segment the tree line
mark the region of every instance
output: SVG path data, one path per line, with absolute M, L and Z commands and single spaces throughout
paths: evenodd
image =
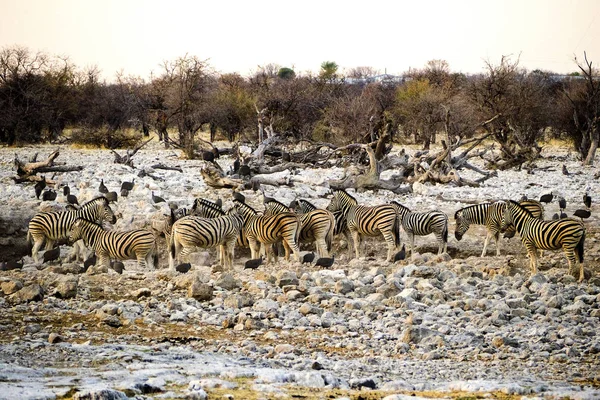
M 10 145 L 65 139 L 67 129 L 71 138 L 110 148 L 125 147 L 130 139 L 123 133 L 134 128 L 146 134 L 153 130 L 167 146 L 180 146 L 191 158 L 200 139 L 197 134 L 201 130 L 210 131 L 210 142 L 220 137 L 232 141 L 258 141 L 277 134 L 291 141 L 303 140 L 344 145 L 350 143 L 369 143 L 386 133 L 393 141 L 419 143 L 426 149 L 441 135 L 444 140 L 454 143 L 477 134 L 487 134 L 498 146 L 502 168 L 514 166 L 538 157 L 542 140 L 554 137 L 570 139 L 585 164 L 592 164 L 600 136 L 600 82 L 597 71 L 584 53 L 584 60 L 573 59 L 575 72 L 567 76 L 539 70 L 529 71 L 519 66 L 519 61 L 506 56 L 496 63 L 486 62 L 482 74 L 453 73 L 446 61 L 433 59 L 421 68 L 411 69 L 400 78 L 380 75 L 370 67 L 357 67 L 342 74 L 336 62 L 324 61 L 319 72 L 300 74 L 290 68 L 271 64 L 260 67 L 247 78 L 235 73 L 218 74 L 207 61 L 188 55 L 164 62 L 158 73 L 147 80 L 119 73 L 114 82 L 101 81 L 98 67 L 79 68 L 66 57 L 52 56 L 14 45 L 0 50 L 0 142 Z

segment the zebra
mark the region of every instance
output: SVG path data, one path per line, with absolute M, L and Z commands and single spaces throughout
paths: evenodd
M 68 239 L 71 228 L 76 219 L 81 218 L 100 223 L 107 221 L 113 224 L 116 223 L 116 217 L 109 205 L 108 201 L 105 197 L 101 196 L 90 201 L 84 204 L 79 208 L 66 211 L 50 212 L 41 212 L 36 214 L 30 221 L 28 226 L 27 241 L 30 246 L 33 241 L 31 254 L 37 264 L 39 260 L 38 252 L 45 240 L 47 249 L 53 248 L 55 241 Z
M 485 225 L 487 231 L 487 235 L 485 239 L 481 257 L 485 256 L 489 241 L 493 237 L 496 242 L 496 255 L 500 256 L 500 243 L 499 239 L 501 228 L 503 215 L 507 204 L 503 201 L 498 201 L 493 203 L 489 202 L 480 203 L 462 208 L 456 211 L 454 217 L 456 223 L 455 230 L 455 236 L 456 240 L 460 241 L 465 233 L 472 224 L 479 225 Z
M 519 200 L 519 204 L 525 208 L 536 218 L 543 220 L 544 218 L 544 208 L 541 202 L 534 200 L 529 199 L 525 199 L 520 201 Z M 509 225 L 506 229 L 503 236 L 505 238 L 511 238 L 515 236 L 516 231 L 513 225 Z
M 217 202 L 214 202 L 210 200 L 198 197 L 194 199 L 193 205 L 191 209 L 194 212 L 203 208 L 204 207 L 208 207 L 216 209 L 223 211 L 222 208 L 222 202 L 220 198 Z
M 189 254 L 194 247 L 202 247 L 207 248 L 219 246 L 220 252 L 220 264 L 225 268 L 232 269 L 235 243 L 243 226 L 244 220 L 242 215 L 238 212 L 237 208 L 232 208 L 227 214 L 214 218 L 207 218 L 196 216 L 188 216 L 174 222 L 172 227 L 169 244 L 169 268 L 175 269 L 175 262 L 178 256 Z
M 414 251 L 414 235 L 423 236 L 434 233 L 439 243 L 438 254 L 441 254 L 447 251 L 448 231 L 448 216 L 444 213 L 440 211 L 418 212 L 413 212 L 407 207 L 396 201 L 390 202 L 397 207 L 401 220 L 402 226 L 408 237 L 410 244 L 411 259 L 413 259 Z
M 300 231 L 299 242 L 315 242 L 316 251 L 320 257 L 329 257 L 329 252 L 331 248 L 335 225 L 335 220 L 333 215 L 330 211 L 318 209 L 315 209 L 310 212 L 299 214 L 301 226 Z M 265 210 L 264 215 L 274 215 L 283 212 L 291 212 L 290 208 L 276 200 L 271 200 L 265 203 Z
M 244 218 L 244 226 L 243 231 L 248 240 L 252 259 L 257 259 L 260 251 L 260 244 L 264 245 L 267 258 L 266 265 L 270 261 L 272 250 L 270 245 L 282 240 L 285 250 L 285 260 L 288 261 L 290 252 L 293 252 L 294 258 L 297 262 L 300 260 L 298 242 L 301 225 L 299 216 L 294 213 L 286 212 L 274 215 L 259 215 L 253 208 L 246 204 L 234 198 L 234 202 Z
M 360 252 L 359 250 L 362 236 L 376 236 L 382 233 L 388 246 L 387 261 L 389 262 L 393 260 L 395 250 L 400 243 L 400 218 L 395 206 L 388 204 L 380 205 L 371 207 L 367 206 L 358 205 L 356 199 L 343 190 L 335 190 L 334 195 L 326 209 L 333 212 L 338 211 L 342 211 L 346 218 L 347 227 L 353 238 L 356 259 L 360 257 Z
M 157 255 L 156 239 L 153 233 L 144 229 L 139 229 L 121 232 L 107 231 L 100 225 L 82 218 L 77 218 L 73 223 L 69 234 L 69 238 L 72 242 L 83 238 L 84 244 L 94 250 L 97 257 L 97 264 L 101 265 L 110 266 L 111 258 L 123 260 L 136 258 L 139 267 L 144 268 L 148 265 L 152 269 L 154 269 Z
M 530 258 L 530 266 L 532 274 L 536 274 L 538 269 L 538 249 L 549 250 L 555 250 L 562 249 L 567 259 L 570 273 L 576 272 L 573 268 L 579 265 L 579 282 L 584 281 L 584 270 L 583 266 L 584 246 L 586 232 L 583 222 L 570 218 L 548 221 L 544 221 L 534 217 L 526 208 L 514 201 L 507 200 L 502 223 L 503 227 L 513 224 L 518 232 Z

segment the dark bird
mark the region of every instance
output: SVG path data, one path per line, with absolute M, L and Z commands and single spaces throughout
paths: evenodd
M 63 194 L 65 197 L 69 195 L 70 193 L 70 187 L 67 185 L 66 184 L 63 188 Z
M 233 173 L 235 174 L 239 172 L 240 167 L 240 163 L 239 158 L 236 158 L 233 163 Z
M 56 199 L 57 195 L 56 191 L 50 189 L 43 192 L 42 197 L 43 200 L 46 201 L 52 201 Z
M 203 151 L 202 156 L 204 161 L 213 162 L 214 162 L 215 156 L 213 152 L 209 151 Z
M 252 180 L 254 181 L 251 181 L 251 189 L 255 192 L 259 190 L 260 190 L 260 182 L 256 180 Z
M 583 197 L 583 202 L 587 209 L 590 209 L 592 201 L 591 196 L 589 196 L 587 192 L 586 192 Z
M 220 198 L 218 198 L 215 202 L 216 205 L 220 208 L 222 208 L 222 199 Z
M 250 167 L 249 166 L 244 164 L 240 166 L 238 172 L 240 177 L 249 177 L 251 173 Z
M 591 212 L 589 210 L 579 209 L 575 211 L 573 215 L 582 219 L 586 219 L 590 217 L 591 216 Z
M 37 182 L 36 183 L 34 187 L 35 189 L 36 198 L 39 199 L 41 193 L 46 186 L 45 176 L 41 176 L 42 180 L 41 180 Z
M 263 261 L 263 257 L 261 256 L 260 258 L 256 259 L 251 259 L 246 261 L 244 265 L 244 269 L 256 269 L 261 265 Z
M 553 196 L 552 192 L 548 194 L 545 194 L 541 196 L 539 201 L 543 203 L 550 203 L 552 200 L 554 196 Z
M 158 203 L 165 202 L 165 200 L 161 197 L 155 195 L 153 190 L 152 192 L 152 199 L 154 203 Z
M 522 196 L 519 201 L 521 202 L 524 201 L 528 200 L 528 199 L 527 195 L 522 195 Z
M 45 251 L 43 255 L 43 261 L 44 263 L 58 259 L 59 259 L 60 253 L 60 247 L 55 247 L 55 248 Z
M 124 188 L 122 188 L 120 193 L 121 197 L 127 197 L 129 193 L 129 190 Z
M 286 152 L 282 152 L 282 161 L 287 162 L 291 162 L 291 157 L 290 153 Z
M 245 196 L 238 192 L 233 191 L 235 192 L 232 193 L 233 198 L 237 200 L 242 203 L 245 203 Z
M 566 204 L 567 204 L 565 199 L 561 197 L 560 199 L 559 197 L 559 206 L 560 210 L 564 210 L 566 208 Z
M 181 263 L 175 267 L 176 271 L 177 271 L 181 273 L 187 273 L 191 268 L 191 264 L 189 263 Z
M 568 215 L 565 213 L 561 211 L 560 214 L 559 218 L 562 219 L 568 218 Z
M 23 263 L 11 260 L 11 261 L 4 262 L 0 263 L 0 271 L 7 271 L 11 270 L 20 269 L 23 267 Z
M 328 258 L 322 257 L 316 260 L 315 266 L 320 266 L 324 268 L 328 268 L 332 266 L 334 262 L 334 259 L 335 255 L 334 255 L 330 258 Z
M 131 191 L 133 188 L 135 184 L 134 181 L 136 180 L 134 179 L 133 178 L 131 182 L 126 181 L 122 182 L 121 189 L 121 190 L 126 189 L 127 191 Z
M 100 193 L 101 193 L 105 194 L 109 192 L 108 188 L 105 185 L 102 179 L 98 189 Z
M 87 271 L 90 266 L 94 266 L 96 264 L 97 258 L 95 252 L 93 255 L 87 258 L 84 262 L 84 272 Z
M 118 197 L 117 192 L 113 191 L 106 193 L 105 198 L 110 202 L 116 202 Z
M 403 260 L 406 258 L 406 254 L 405 245 L 404 243 L 400 251 L 395 254 L 394 258 L 394 262 L 401 261 L 399 260 Z
M 313 252 L 305 254 L 304 255 L 302 261 L 302 263 L 311 263 L 313 262 L 315 257 L 315 253 Z
M 124 269 L 124 264 L 120 261 L 111 261 L 110 263 L 110 267 L 116 272 L 119 274 L 122 274 Z
M 558 213 L 555 213 L 554 215 L 553 213 L 552 220 L 556 220 L 560 219 L 560 217 Z
M 77 197 L 74 195 L 71 194 L 67 195 L 67 201 L 69 204 L 78 205 L 79 205 Z
M 569 172 L 565 164 L 563 164 L 562 167 L 562 174 L 565 175 L 569 175 Z

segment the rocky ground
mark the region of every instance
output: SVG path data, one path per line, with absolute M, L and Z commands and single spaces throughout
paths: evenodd
M 159 269 L 147 272 L 128 260 L 123 273 L 94 267 L 83 273 L 81 263 L 36 264 L 26 256 L 22 270 L 0 271 L 0 398 L 26 399 L 215 398 L 256 399 L 263 398 L 400 399 L 411 397 L 499 397 L 600 398 L 600 247 L 598 221 L 594 215 L 587 221 L 586 268 L 592 278 L 581 284 L 567 273 L 566 261 L 560 252 L 544 252 L 539 274 L 531 276 L 518 236 L 504 243 L 502 256 L 494 258 L 495 246 L 488 248 L 489 257 L 479 258 L 485 230 L 474 226 L 460 243 L 451 237 L 447 254 L 433 255 L 437 246 L 433 237 L 417 238 L 417 257 L 394 264 L 385 262 L 380 239 L 368 240 L 365 258 L 349 261 L 343 242 L 335 242 L 336 264 L 325 271 L 310 265 L 283 261 L 254 270 L 242 269 L 247 254 L 240 252 L 233 271 L 224 271 L 214 263 L 215 251 L 196 253 L 192 258 L 193 270 L 184 274 L 168 270 L 163 248 Z M 203 161 L 181 161 L 175 152 L 155 148 L 139 152 L 137 170 L 113 164 L 110 152 L 63 148 L 59 160 L 87 166 L 82 172 L 56 175 L 55 179 L 70 184 L 81 201 L 95 197 L 100 178 L 114 191 L 122 181 L 136 178 L 137 186 L 127 199 L 120 199 L 114 210 L 122 214 L 116 229 L 148 225 L 165 212 L 165 205 L 151 203 L 150 191 L 185 206 L 198 196 L 230 200 L 230 190 L 215 191 L 204 186 L 198 172 Z M 532 176 L 523 171 L 502 172 L 479 189 L 416 185 L 414 193 L 398 200 L 415 209 L 439 208 L 449 214 L 473 202 L 526 195 L 533 198 L 551 191 L 567 198 L 570 213 L 578 207 L 586 187 L 593 198 L 600 199 L 600 186 L 593 180 L 594 168 L 581 168 L 569 153 L 557 149 L 540 162 L 540 166 L 559 166 Z M 27 221 L 36 211 L 63 205 L 61 196 L 53 203 L 36 201 L 32 185 L 12 185 L 14 152 L 25 156 L 38 150 L 43 158 L 53 147 L 0 149 L 0 197 L 1 259 L 12 257 L 21 250 Z M 292 172 L 295 187 L 266 188 L 269 195 L 288 203 L 296 195 L 326 206 L 326 180 L 342 175 L 342 170 Z M 362 203 L 374 204 L 394 198 L 383 192 L 356 194 Z M 183 167 L 183 173 L 150 169 L 158 161 Z M 158 178 L 136 177 L 141 168 Z M 572 175 L 562 176 L 560 164 L 565 162 Z M 257 205 L 256 194 L 248 190 L 246 197 Z M 556 204 L 546 207 L 547 217 L 556 211 Z M 71 248 L 63 246 L 63 259 Z

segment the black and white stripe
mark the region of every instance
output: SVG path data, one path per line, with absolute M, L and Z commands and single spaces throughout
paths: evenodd
M 195 216 L 188 216 L 174 222 L 172 227 L 169 244 L 169 265 L 171 269 L 175 269 L 175 262 L 179 256 L 184 256 L 190 253 L 195 247 L 210 248 L 219 246 L 220 250 L 220 262 L 223 267 L 232 269 L 233 265 L 234 250 L 235 244 L 243 225 L 243 216 L 235 209 L 226 214 L 215 218 L 206 218 Z
M 407 207 L 396 201 L 390 202 L 397 207 L 401 220 L 402 226 L 407 235 L 410 245 L 411 259 L 414 254 L 414 236 L 424 236 L 433 233 L 436 237 L 439 243 L 438 254 L 441 254 L 447 250 L 448 232 L 448 216 L 444 213 L 440 211 L 418 212 L 413 212 Z
M 130 259 L 136 259 L 139 267 L 145 268 L 147 264 L 152 270 L 154 267 L 154 263 L 157 252 L 156 245 L 156 239 L 153 233 L 144 229 L 139 229 L 121 232 L 107 231 L 103 229 L 101 225 L 95 223 L 81 218 L 74 220 L 69 236 L 70 241 L 83 240 L 86 246 L 94 250 L 97 257 L 97 264 L 109 267 L 111 259 L 125 260 Z
M 316 251 L 319 257 L 329 257 L 329 253 L 331 246 L 334 233 L 335 223 L 334 215 L 329 211 L 316 208 L 308 212 L 299 214 L 301 226 L 300 230 L 299 239 L 299 243 L 315 242 Z M 292 212 L 289 207 L 276 200 L 270 200 L 265 203 L 265 210 L 264 215 L 273 215 L 285 212 Z
M 84 204 L 79 209 L 72 209 L 68 211 L 50 212 L 42 212 L 38 213 L 30 220 L 27 238 L 28 243 L 33 245 L 31 254 L 35 262 L 39 262 L 38 252 L 45 240 L 47 250 L 53 248 L 56 241 L 68 239 L 71 228 L 76 219 L 81 218 L 91 221 L 100 223 L 108 221 L 114 224 L 116 220 L 115 214 L 110 207 L 108 200 L 104 197 L 98 197 Z
M 259 215 L 253 208 L 246 204 L 234 199 L 234 202 L 244 218 L 244 232 L 249 242 L 252 260 L 258 258 L 260 251 L 260 244 L 264 245 L 268 263 L 270 262 L 272 250 L 270 245 L 282 240 L 285 251 L 285 259 L 289 261 L 289 253 L 293 253 L 295 261 L 299 261 L 299 251 L 298 242 L 301 225 L 299 216 L 294 213 L 289 212 L 285 212 L 275 215 Z
M 506 206 L 505 201 L 498 201 L 493 203 L 487 202 L 465 207 L 456 211 L 454 218 L 456 223 L 455 232 L 455 238 L 460 241 L 465 233 L 471 225 L 485 225 L 487 231 L 487 235 L 485 239 L 481 257 L 485 256 L 489 241 L 493 237 L 496 242 L 496 255 L 500 256 L 500 243 L 499 241 L 503 216 Z
M 544 221 L 534 217 L 528 210 L 515 201 L 508 200 L 503 219 L 502 226 L 514 225 L 521 238 L 530 258 L 530 266 L 533 275 L 537 273 L 538 259 L 538 249 L 547 250 L 555 250 L 562 249 L 568 261 L 569 269 L 571 273 L 577 272 L 573 268 L 579 266 L 579 282 L 584 279 L 583 259 L 584 253 L 584 244 L 586 232 L 584 225 L 581 221 L 571 218 L 548 221 Z
M 400 218 L 395 206 L 388 204 L 369 207 L 367 206 L 358 205 L 356 199 L 343 190 L 334 190 L 334 196 L 326 209 L 333 212 L 340 211 L 345 215 L 347 226 L 353 238 L 356 259 L 360 257 L 360 247 L 362 236 L 377 236 L 382 233 L 388 246 L 387 261 L 392 261 L 396 249 L 400 242 Z

